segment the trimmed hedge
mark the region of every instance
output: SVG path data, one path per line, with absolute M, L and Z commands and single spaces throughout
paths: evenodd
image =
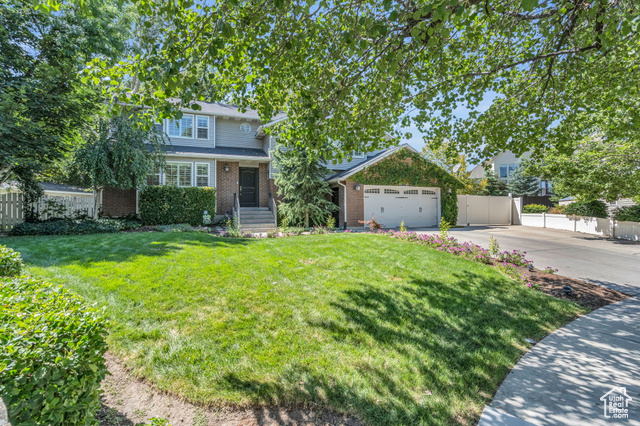
M 72 219 L 57 219 L 43 222 L 29 223 L 25 222 L 17 225 L 10 231 L 10 235 L 16 236 L 39 235 L 63 235 L 82 234 L 105 233 L 110 233 L 139 228 L 139 222 L 131 220 L 113 219 L 84 219 L 80 220 Z
M 615 220 L 620 221 L 627 221 L 640 222 L 640 205 L 636 205 L 632 206 L 626 206 L 618 208 L 613 212 L 613 216 Z
M 0 392 L 7 407 L 10 422 L 15 425 L 96 425 L 95 413 L 100 406 L 100 384 L 107 372 L 103 356 L 107 349 L 105 338 L 107 333 L 104 319 L 95 309 L 87 308 L 79 297 L 64 289 L 29 277 L 0 278 L 0 298 L 2 305 L 0 312 Z
M 0 277 L 17 276 L 21 274 L 23 264 L 19 253 L 5 246 L 0 245 Z
M 193 226 L 203 225 L 203 216 L 205 209 L 213 218 L 215 214 L 216 192 L 215 188 L 211 188 L 164 186 L 150 186 L 145 188 L 140 192 L 139 209 L 143 225 L 163 225 L 183 223 L 188 223 Z
M 589 217 L 608 218 L 608 212 L 606 204 L 602 201 L 598 200 L 592 201 L 575 201 L 571 203 L 566 206 L 564 211 L 566 215 L 571 215 Z
M 537 204 L 529 204 L 522 207 L 522 213 L 545 213 L 548 211 L 548 207 L 543 205 Z

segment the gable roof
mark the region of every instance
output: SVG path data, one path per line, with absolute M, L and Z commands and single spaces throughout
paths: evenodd
M 244 119 L 255 120 L 260 120 L 260 117 L 257 111 L 248 108 L 245 112 L 241 112 L 238 106 L 219 102 L 214 102 L 196 101 L 192 103 L 199 105 L 201 108 L 200 112 L 186 107 L 182 108 L 192 114 L 196 114 L 201 113 L 214 115 L 224 117 Z M 287 117 L 284 113 L 280 112 L 266 123 L 273 123 Z M 178 98 L 173 98 L 170 101 L 180 102 Z
M 365 168 L 385 158 L 401 149 L 405 148 L 417 153 L 417 151 L 407 143 L 383 150 L 382 150 L 368 156 L 367 160 L 359 163 L 343 171 L 328 177 L 326 181 L 332 183 L 343 180 Z

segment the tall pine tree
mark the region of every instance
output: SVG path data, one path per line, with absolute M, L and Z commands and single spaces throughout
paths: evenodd
M 281 148 L 274 152 L 275 165 L 279 171 L 275 177 L 275 183 L 278 188 L 278 193 L 282 200 L 279 205 L 279 209 L 290 225 L 303 225 L 307 228 L 311 225 L 320 225 L 325 223 L 328 215 L 338 208 L 329 199 L 332 193 L 331 189 L 325 179 L 331 172 L 320 159 L 312 157 L 307 149 L 303 147 L 285 149 Z
M 516 169 L 512 176 L 508 186 L 508 191 L 515 197 L 529 196 L 538 195 L 540 188 L 540 183 L 538 177 L 525 174 L 526 164 L 521 162 Z
M 484 186 L 481 192 L 481 195 L 487 195 L 504 196 L 508 194 L 507 188 L 507 184 L 498 178 L 498 177 L 494 171 L 488 168 L 487 168 L 485 172 L 484 179 Z

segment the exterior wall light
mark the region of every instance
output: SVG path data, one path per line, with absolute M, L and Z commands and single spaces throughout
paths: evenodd
M 227 172 L 229 172 L 229 166 L 227 165 L 224 166 L 224 171 Z
M 360 191 L 361 190 L 361 186 L 360 184 L 356 184 L 354 187 L 356 191 Z

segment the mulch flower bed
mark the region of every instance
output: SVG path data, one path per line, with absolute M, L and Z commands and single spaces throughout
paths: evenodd
M 549 273 L 538 270 L 529 271 L 525 266 L 521 268 L 522 274 L 527 275 L 527 281 L 541 291 L 552 296 L 573 301 L 583 306 L 593 310 L 620 301 L 629 297 L 629 295 L 598 285 L 576 279 Z M 570 286 L 573 291 L 569 296 L 563 290 L 564 286 Z

